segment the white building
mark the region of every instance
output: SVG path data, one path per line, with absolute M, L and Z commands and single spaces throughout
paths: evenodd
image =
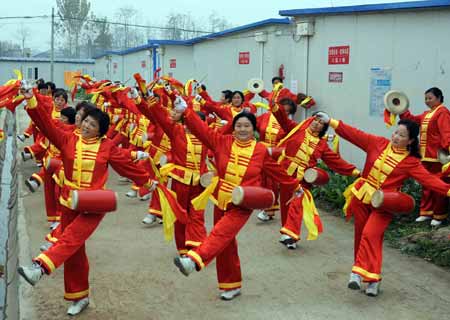
M 285 78 L 285 86 L 296 92 L 303 92 L 313 96 L 317 102 L 317 108 L 297 113 L 299 118 L 319 109 L 327 111 L 333 116 L 375 134 L 390 135 L 382 119 L 384 93 L 390 89 L 400 89 L 409 96 L 412 112 L 417 113 L 424 111 L 423 95 L 425 90 L 436 85 L 446 93 L 450 92 L 450 39 L 448 33 L 450 29 L 450 1 L 435 0 L 353 6 L 290 10 L 281 10 L 279 14 L 290 18 L 270 19 L 185 41 L 150 40 L 147 45 L 119 52 L 109 52 L 96 59 L 96 77 L 125 81 L 132 79 L 133 73 L 139 72 L 148 80 L 157 68 L 162 68 L 162 74 L 168 74 L 184 82 L 192 77 L 205 83 L 211 94 L 216 98 L 223 89 L 244 90 L 250 78 L 262 78 L 270 90 L 270 79 L 281 72 Z M 364 153 L 343 142 L 341 149 L 344 158 L 359 165 L 363 165 Z
M 13 71 L 16 69 L 21 71 L 24 79 L 31 80 L 36 80 L 42 78 L 46 81 L 50 81 L 50 60 L 46 58 L 32 58 L 0 57 L 0 83 L 2 84 L 9 80 L 16 77 Z M 82 74 L 87 74 L 95 76 L 94 72 L 95 60 L 91 59 L 54 59 L 54 82 L 56 86 L 68 89 L 70 84 L 70 75 L 76 72 L 80 72 Z

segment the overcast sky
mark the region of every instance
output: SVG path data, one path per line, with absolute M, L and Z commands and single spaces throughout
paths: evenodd
M 142 23 L 146 25 L 149 20 L 152 24 L 163 25 L 166 16 L 172 12 L 177 13 L 190 13 L 194 17 L 205 21 L 213 11 L 222 16 L 235 26 L 242 25 L 270 18 L 279 18 L 278 10 L 352 5 L 376 3 L 397 2 L 402 2 L 406 0 L 387 0 L 383 1 L 371 0 L 362 1 L 342 0 L 253 0 L 249 1 L 237 0 L 227 0 L 223 1 L 213 0 L 173 0 L 167 1 L 137 0 L 129 1 L 107 0 L 90 0 L 92 12 L 97 16 L 106 16 L 112 19 L 117 9 L 126 5 L 134 7 L 140 11 L 143 17 Z M 27 48 L 31 46 L 33 55 L 50 47 L 50 19 L 11 20 L 0 20 L 0 40 L 14 40 L 21 23 L 28 27 L 32 34 L 26 44 Z M 1 0 L 1 6 L 0 17 L 17 16 L 50 15 L 52 6 L 56 7 L 56 0 L 29 0 L 23 1 Z

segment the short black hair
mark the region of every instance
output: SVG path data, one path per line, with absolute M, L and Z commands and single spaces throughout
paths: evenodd
M 99 128 L 99 137 L 100 137 L 104 136 L 107 132 L 109 128 L 110 120 L 108 114 L 100 110 L 100 109 L 95 108 L 85 112 L 85 113 L 82 119 L 83 122 L 88 116 L 89 116 L 96 120 L 98 122 Z
M 75 108 L 75 109 L 77 113 L 80 109 L 84 109 L 85 112 L 87 112 L 92 109 L 96 109 L 96 107 L 93 103 L 86 101 L 82 101 L 77 104 Z
M 221 93 L 223 94 L 226 101 L 230 102 L 232 98 L 233 94 L 234 93 L 230 90 L 223 90 Z
M 75 118 L 76 112 L 74 108 L 72 107 L 67 107 L 61 110 L 61 115 L 65 116 L 67 117 L 70 124 L 74 124 L 75 122 Z
M 48 90 L 48 86 L 44 83 L 43 82 L 39 82 L 37 87 L 38 89 L 39 90 L 44 89 Z
M 68 101 L 68 96 L 67 92 L 63 89 L 61 88 L 59 88 L 57 89 L 51 92 L 53 92 L 53 98 L 59 97 L 63 97 L 66 102 Z
M 430 93 L 432 93 L 435 97 L 439 99 L 442 104 L 444 102 L 444 98 L 442 90 L 436 87 L 433 87 L 425 91 L 425 94 Z
M 398 123 L 398 125 L 403 125 L 406 127 L 408 131 L 409 139 L 413 140 L 412 142 L 407 148 L 411 155 L 415 157 L 420 159 L 421 157 L 419 150 L 419 140 L 418 138 L 420 129 L 419 124 L 411 120 L 407 119 L 401 119 Z
M 290 107 L 289 114 L 295 114 L 297 110 L 297 106 L 295 102 L 291 99 L 287 98 L 284 98 L 280 100 L 279 104 L 282 105 L 289 105 Z
M 237 121 L 241 118 L 245 117 L 246 118 L 250 121 L 253 127 L 254 132 L 255 131 L 257 127 L 256 126 L 257 121 L 256 120 L 256 116 L 252 113 L 245 111 L 243 111 L 239 113 L 233 118 L 232 127 L 234 130 Z
M 48 89 L 49 88 L 53 93 L 56 89 L 56 87 L 55 83 L 54 83 L 50 81 L 49 81 L 45 83 Z
M 277 76 L 276 76 L 272 78 L 271 82 L 273 85 L 276 80 L 277 80 L 282 83 L 283 83 L 283 79 L 281 77 Z

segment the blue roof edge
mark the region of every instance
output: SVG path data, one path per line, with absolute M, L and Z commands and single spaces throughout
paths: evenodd
M 223 31 L 218 32 L 209 34 L 186 40 L 165 40 L 149 39 L 147 44 L 123 50 L 117 51 L 107 51 L 99 55 L 93 57 L 93 59 L 98 59 L 108 55 L 123 55 L 131 53 L 140 51 L 146 49 L 154 48 L 163 45 L 173 45 L 190 46 L 196 43 L 210 39 L 224 36 L 228 34 L 249 30 L 267 25 L 274 24 L 290 24 L 291 22 L 290 18 L 284 17 L 286 18 L 272 18 L 263 20 L 253 23 L 228 29 Z
M 367 12 L 380 11 L 402 10 L 413 9 L 421 9 L 441 7 L 445 7 L 450 6 L 450 0 L 430 0 L 428 1 L 415 1 L 391 3 L 383 3 L 362 5 L 348 6 L 330 7 L 310 8 L 302 9 L 282 10 L 278 11 L 281 16 L 316 15 L 347 13 Z

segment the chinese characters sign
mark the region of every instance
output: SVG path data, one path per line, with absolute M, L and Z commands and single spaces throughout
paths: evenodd
M 239 52 L 239 64 L 249 64 L 250 62 L 250 52 Z
M 343 72 L 329 72 L 329 82 L 332 83 L 342 83 L 343 81 Z
M 350 46 L 336 46 L 334 47 L 329 47 L 328 50 L 328 64 L 330 65 L 343 64 L 349 64 L 349 58 Z
M 176 59 L 170 59 L 170 68 L 176 68 Z

